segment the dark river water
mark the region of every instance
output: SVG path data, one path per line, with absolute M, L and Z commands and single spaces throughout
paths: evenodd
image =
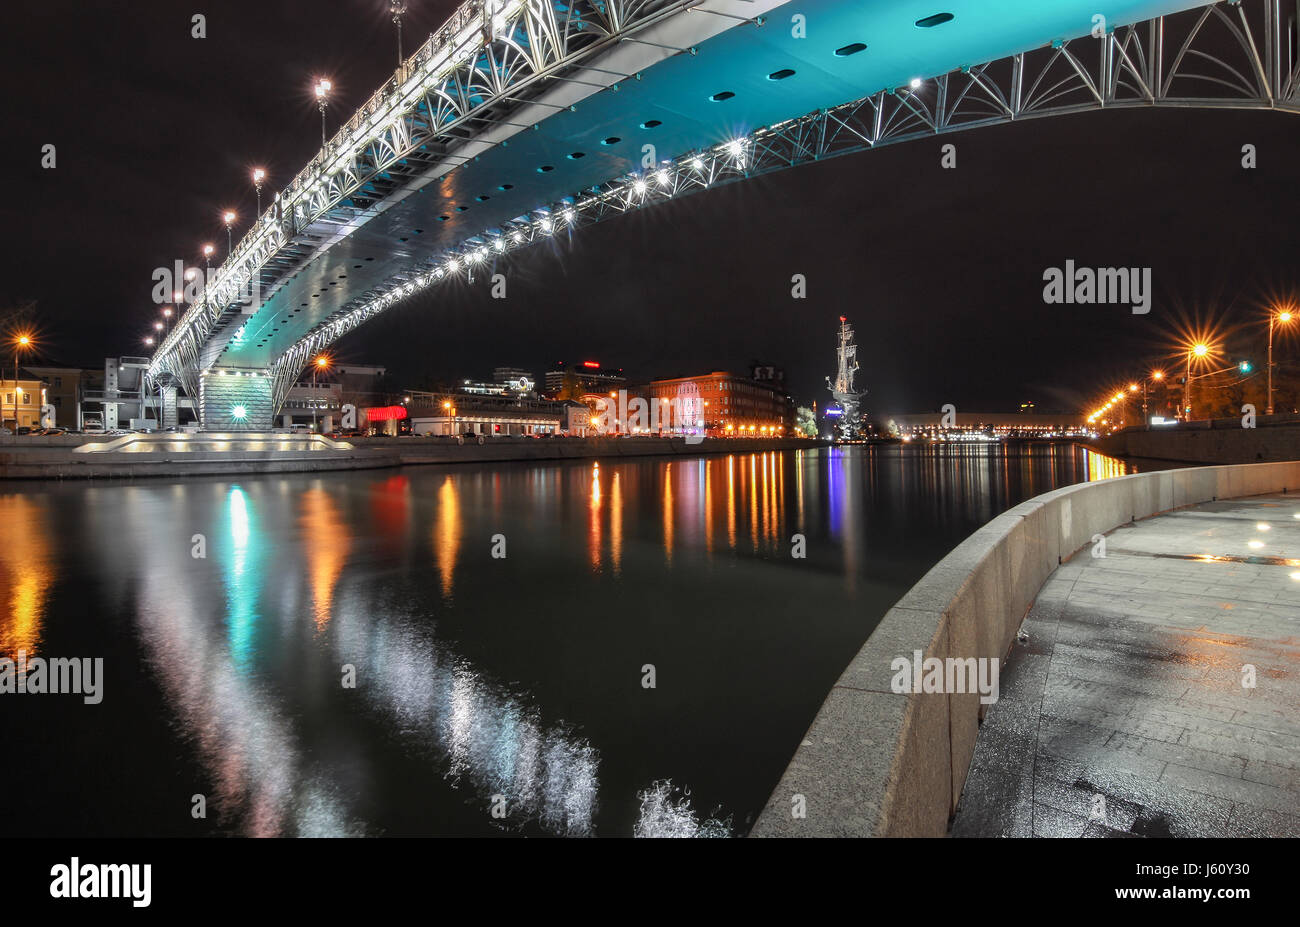
M 0 484 L 0 656 L 103 658 L 102 701 L 95 705 L 74 694 L 0 693 L 0 726 L 7 752 L 0 779 L 9 831 L 34 835 L 578 835 L 745 834 L 828 691 L 888 607 L 952 547 L 999 511 L 1054 487 L 1123 473 L 1122 464 L 1069 445 L 857 448 L 676 459 L 487 465 L 225 479 Z M 791 557 L 794 534 L 806 537 L 806 558 Z

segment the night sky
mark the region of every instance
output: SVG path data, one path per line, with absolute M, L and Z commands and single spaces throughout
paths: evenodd
M 825 375 L 834 374 L 836 316 L 846 314 L 857 329 L 868 411 L 918 411 L 950 402 L 965 410 L 1008 410 L 1031 398 L 1042 409 L 1077 409 L 1173 350 L 1174 331 L 1214 319 L 1231 332 L 1228 353 L 1263 360 L 1261 315 L 1269 299 L 1299 293 L 1300 120 L 1283 114 L 1157 110 L 1086 114 L 996 127 L 886 148 L 759 177 L 625 216 L 521 253 L 506 263 L 510 298 L 492 301 L 486 282 L 439 287 L 365 326 L 335 347 L 340 360 L 386 365 L 402 385 L 466 376 L 487 378 L 495 365 L 524 366 L 540 375 L 556 361 L 596 360 L 645 378 L 744 368 L 754 358 L 785 367 L 797 401 L 826 403 Z M 180 258 L 197 263 L 204 241 L 225 249 L 222 209 L 238 211 L 237 238 L 254 211 L 250 167 L 266 166 L 271 190 L 288 181 L 317 151 L 320 125 L 312 88 L 317 75 L 336 83 L 330 132 L 389 76 L 397 60 L 386 0 L 91 3 L 6 5 L 0 30 L 6 158 L 0 315 L 33 300 L 43 363 L 100 366 L 105 355 L 139 353 L 158 309 L 150 302 L 151 270 Z M 1042 300 L 1043 270 L 1071 259 L 1084 266 L 1150 266 L 1155 304 L 1147 317 L 1120 306 L 1048 306 Z M 411 0 L 405 33 L 408 54 L 446 18 L 452 0 Z M 190 39 L 190 15 L 206 13 L 208 38 Z M 790 299 L 790 277 L 806 274 L 809 299 Z M 939 147 L 957 144 L 958 169 L 942 170 Z M 57 144 L 57 169 L 40 168 L 41 146 Z M 1258 146 L 1258 169 L 1241 168 L 1241 146 Z

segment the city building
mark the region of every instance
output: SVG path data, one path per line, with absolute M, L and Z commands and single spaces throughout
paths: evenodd
M 6 378 L 0 379 L 0 416 L 5 427 L 13 432 L 18 428 L 40 428 L 41 407 L 46 401 L 46 392 L 42 381 L 26 368 L 19 367 L 16 372 L 17 377 L 12 373 Z
M 725 371 L 714 371 L 709 374 L 650 381 L 646 389 L 648 402 L 659 405 L 658 426 L 650 430 L 666 434 L 703 434 L 721 436 L 768 436 L 794 433 L 794 404 L 782 388 L 783 374 L 776 376 L 777 368 L 756 366 L 754 371 L 764 371 L 765 379 L 748 378 Z M 673 410 L 671 417 L 664 414 L 667 409 Z
M 310 365 L 290 390 L 279 413 L 279 425 L 286 428 L 295 425 L 315 426 L 317 431 L 326 432 L 342 425 L 341 419 L 343 407 L 349 405 L 357 410 L 356 428 L 367 428 L 365 408 L 386 408 L 392 396 L 382 388 L 386 367 L 374 365 L 331 363 L 313 370 Z
M 105 357 L 102 377 L 90 370 L 81 385 L 78 422 L 64 424 L 83 429 L 102 426 L 104 430 L 127 429 L 155 429 L 165 417 L 178 424 L 192 423 L 197 420 L 194 399 L 151 389 L 144 376 L 150 362 L 150 358 L 139 356 Z M 168 410 L 164 416 L 164 404 Z
M 544 387 L 546 396 L 556 398 L 566 386 L 566 381 L 582 393 L 600 396 L 624 387 L 627 381 L 622 368 L 603 368 L 598 362 L 589 360 L 579 363 L 571 364 L 561 361 L 551 370 L 546 373 Z
M 590 422 L 590 412 L 580 403 L 547 400 L 509 395 L 494 395 L 459 392 L 443 392 L 409 391 L 404 396 L 412 433 L 420 435 L 533 436 L 562 434 L 576 420 Z M 572 412 L 574 406 L 581 406 L 583 414 Z
M 1088 430 L 1080 413 L 1043 413 L 1015 412 L 1011 413 L 955 412 L 949 414 L 939 411 L 919 413 L 885 415 L 880 418 L 881 432 L 890 436 L 908 439 L 968 438 L 975 439 L 1074 437 L 1085 435 Z
M 43 384 L 46 394 L 46 404 L 53 406 L 55 426 L 73 429 L 81 429 L 80 412 L 84 390 L 102 390 L 104 374 L 102 370 L 87 370 L 82 368 L 26 366 L 25 370 Z

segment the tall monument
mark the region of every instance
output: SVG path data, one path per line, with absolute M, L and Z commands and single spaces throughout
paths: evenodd
M 856 391 L 854 381 L 855 375 L 859 369 L 856 357 L 857 346 L 854 342 L 854 333 L 845 316 L 841 316 L 837 347 L 838 369 L 834 382 L 827 376 L 828 388 L 840 410 L 839 420 L 836 430 L 838 439 L 846 440 L 858 437 L 861 431 L 861 417 L 859 402 L 865 391 Z M 828 407 L 827 414 L 832 414 Z

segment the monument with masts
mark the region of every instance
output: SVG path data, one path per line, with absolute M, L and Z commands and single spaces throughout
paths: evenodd
M 841 440 L 851 440 L 859 437 L 861 430 L 861 418 L 859 402 L 865 391 L 856 391 L 854 379 L 859 367 L 856 357 L 857 346 L 854 341 L 854 333 L 845 316 L 841 316 L 837 347 L 838 369 L 834 382 L 827 376 L 828 387 L 839 410 L 839 420 L 836 427 L 837 437 Z M 829 407 L 826 414 L 832 414 Z

